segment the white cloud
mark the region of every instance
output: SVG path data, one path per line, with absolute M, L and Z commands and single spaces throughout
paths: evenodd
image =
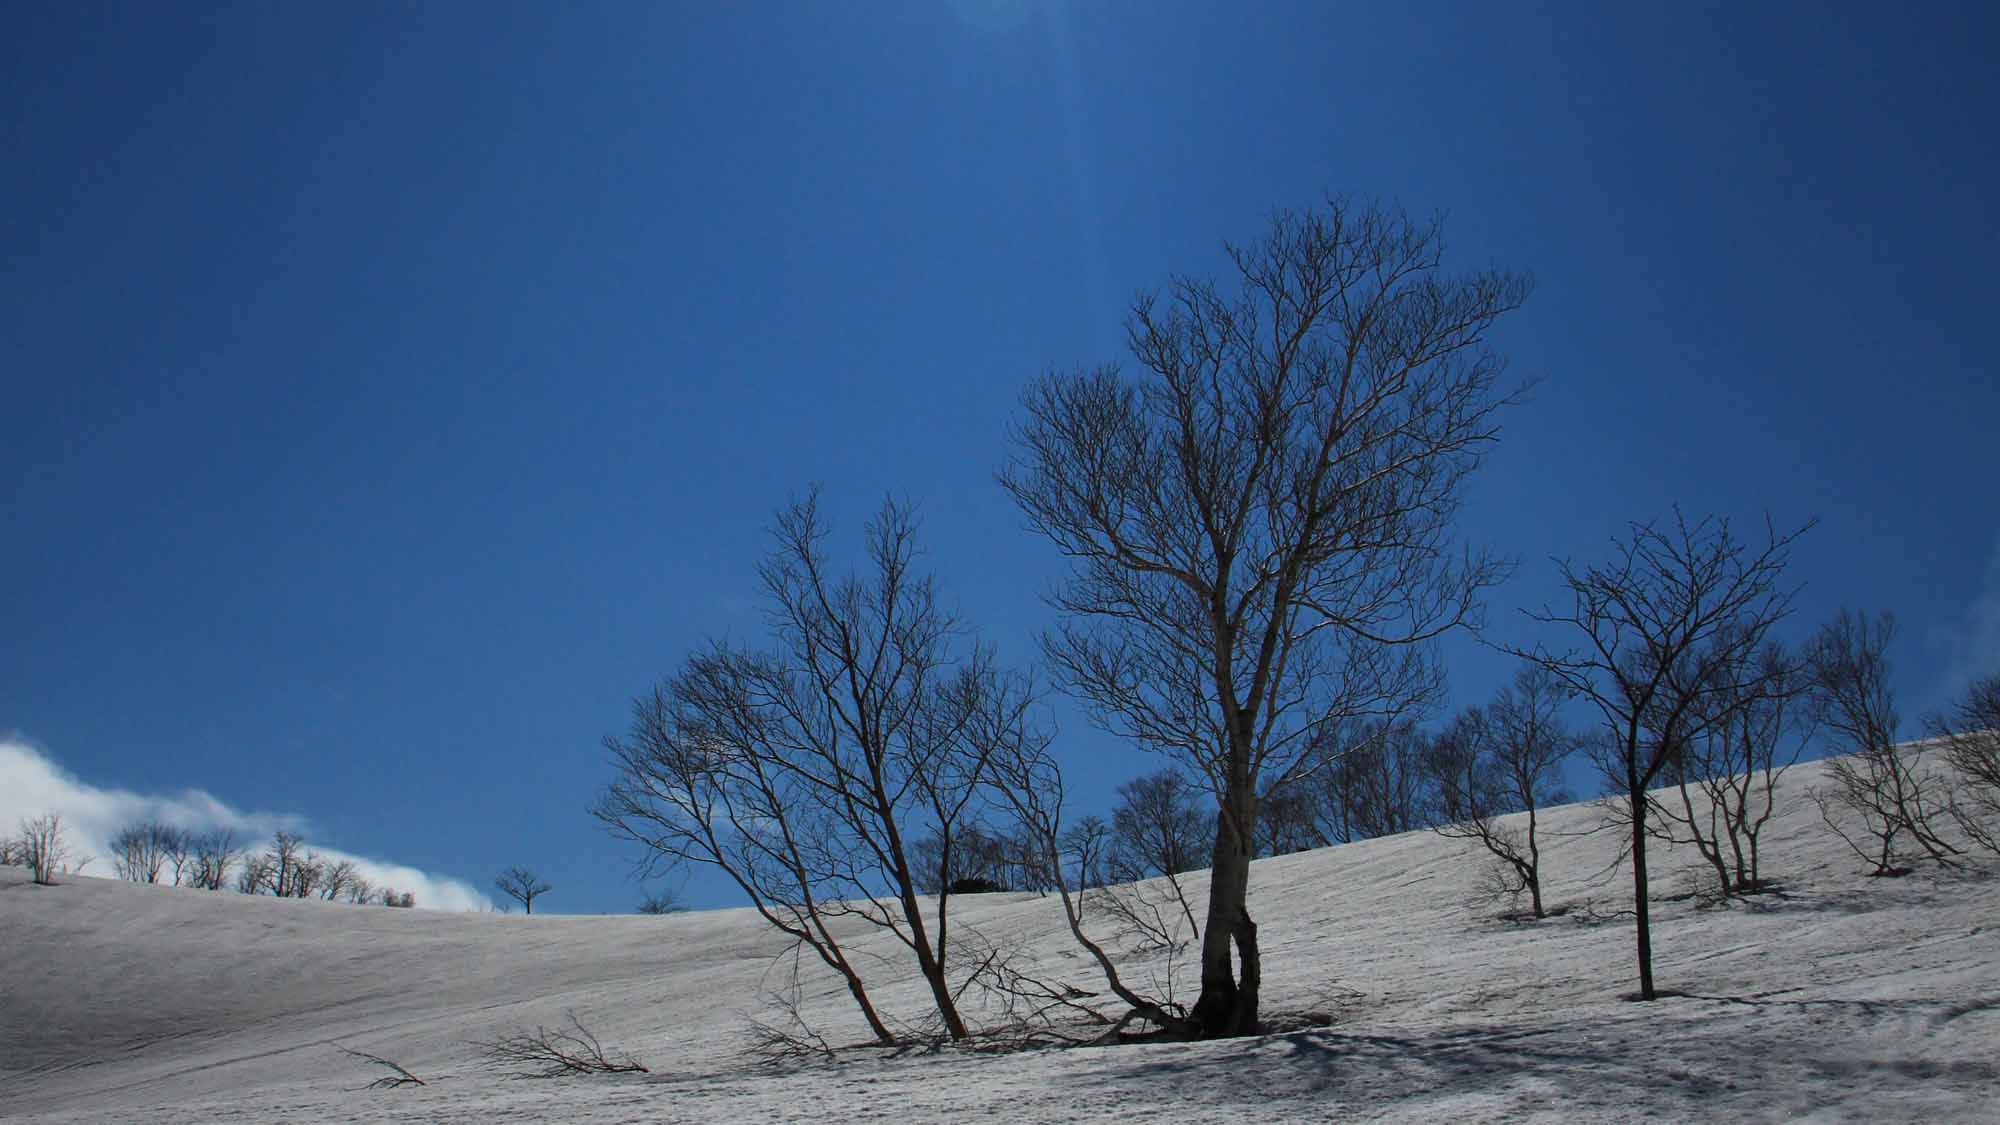
M 0 736 L 0 833 L 11 834 L 21 820 L 55 812 L 62 816 L 66 835 L 78 853 L 94 857 L 85 874 L 113 875 L 108 842 L 120 829 L 135 822 L 156 821 L 194 830 L 229 828 L 254 841 L 281 829 L 306 835 L 310 849 L 333 861 L 350 860 L 374 884 L 412 893 L 420 907 L 460 911 L 493 909 L 492 901 L 467 882 L 329 847 L 312 840 L 307 820 L 298 814 L 237 810 L 202 790 L 186 789 L 175 793 L 150 795 L 89 785 L 67 773 L 44 752 L 17 735 Z

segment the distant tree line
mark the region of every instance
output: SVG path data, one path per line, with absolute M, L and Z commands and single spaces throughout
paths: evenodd
M 361 874 L 353 860 L 333 860 L 307 848 L 301 835 L 282 830 L 275 832 L 268 848 L 258 851 L 227 828 L 196 831 L 150 820 L 128 824 L 108 841 L 114 875 L 126 881 L 217 891 L 232 889 L 245 894 L 414 908 L 415 894 L 375 884 Z M 58 813 L 22 822 L 18 836 L 0 839 L 0 863 L 29 865 L 37 883 L 53 883 L 56 875 L 67 870 L 80 871 Z

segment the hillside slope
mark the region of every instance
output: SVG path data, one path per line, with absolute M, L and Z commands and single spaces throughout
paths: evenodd
M 1686 1119 L 1991 1120 L 2000 1038 L 2000 881 L 1992 870 L 1870 880 L 1799 795 L 1821 769 L 1807 764 L 1785 776 L 1788 804 L 1767 831 L 1767 867 L 1787 893 L 1727 909 L 1699 909 L 1685 897 L 1655 907 L 1659 984 L 1686 994 L 1643 1005 L 1619 999 L 1633 988 L 1630 921 L 1584 919 L 1629 904 L 1623 872 L 1604 873 L 1618 846 L 1587 805 L 1547 814 L 1549 901 L 1579 907 L 1569 917 L 1517 924 L 1474 898 L 1480 869 L 1464 843 L 1421 832 L 1258 862 L 1251 896 L 1265 948 L 1267 1010 L 1315 1013 L 1325 1027 L 1239 1042 L 885 1057 L 863 1050 L 838 1063 L 767 1068 L 748 1058 L 744 1034 L 784 944 L 745 909 L 661 917 L 510 917 L 373 909 L 77 879 L 52 889 L 30 885 L 22 869 L 0 867 L 0 1117 L 43 1121 L 592 1120 L 640 1121 L 934 1119 L 1017 1122 L 1126 1119 L 1156 1112 L 1187 1120 L 1454 1119 L 1460 1121 Z M 492 1076 L 469 1043 L 569 1012 L 652 1067 L 651 1077 L 513 1082 Z M 1012 894 L 961 899 L 963 924 L 1091 987 L 1051 900 Z M 924 993 L 884 940 L 872 937 L 871 984 L 885 1010 L 920 1020 Z M 864 1039 L 861 1023 L 835 983 L 812 980 L 806 1011 L 836 1043 Z M 363 1090 L 374 1075 L 336 1045 L 384 1054 L 432 1081 L 423 1089 Z M 1684 892 L 1691 855 L 1660 853 L 1655 894 Z M 1158 958 L 1127 962 L 1140 982 L 1167 969 Z M 1182 998 L 1191 997 L 1193 964 L 1182 964 Z

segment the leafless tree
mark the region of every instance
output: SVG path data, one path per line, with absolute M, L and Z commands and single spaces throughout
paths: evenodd
M 515 864 L 502 872 L 495 880 L 495 887 L 503 894 L 521 905 L 525 914 L 532 914 L 532 904 L 535 899 L 552 890 L 552 886 L 529 869 Z
M 362 881 L 356 865 L 352 860 L 317 860 L 321 873 L 314 886 L 313 892 L 319 898 L 326 901 L 355 901 L 352 889 L 357 881 Z
M 919 892 L 928 895 L 967 893 L 972 890 L 987 891 L 1025 889 L 1024 867 L 1017 843 L 981 824 L 965 824 L 949 839 L 940 832 L 930 830 L 910 843 L 913 870 Z
M 8 836 L 0 836 L 0 866 L 26 866 L 25 843 L 16 837 Z
M 1566 693 L 1558 680 L 1540 665 L 1527 665 L 1491 703 L 1462 714 L 1434 741 L 1428 762 L 1435 776 L 1442 822 L 1435 828 L 1441 835 L 1476 841 L 1497 863 L 1497 889 L 1511 896 L 1527 893 L 1534 918 L 1545 917 L 1539 832 L 1539 809 L 1569 800 L 1561 785 L 1561 764 L 1581 747 L 1582 740 L 1562 722 L 1560 711 Z M 1524 824 L 1503 824 L 1499 818 L 1510 813 L 1522 813 Z
M 1321 823 L 1338 829 L 1339 835 L 1328 842 L 1347 842 L 1403 833 L 1430 826 L 1435 818 L 1435 796 L 1425 761 L 1430 753 L 1430 737 L 1412 719 L 1361 724 L 1354 743 L 1308 782 L 1318 780 L 1322 806 Z
M 275 868 L 267 854 L 244 854 L 236 882 L 237 892 L 249 895 L 272 893 L 275 886 Z
M 242 849 L 232 830 L 219 828 L 193 837 L 191 842 L 192 856 L 192 872 L 189 885 L 206 890 L 222 890 L 228 883 L 229 873 L 241 859 Z
M 1047 858 L 1054 872 L 1051 889 L 1066 888 L 1082 891 L 1105 886 L 1111 879 L 1109 860 L 1113 837 L 1111 825 L 1101 817 L 1093 814 L 1084 816 L 1075 824 L 1061 831 L 1054 850 Z M 1030 841 L 1042 843 L 1030 830 L 1023 833 Z
M 1845 756 L 1827 761 L 1828 786 L 1809 792 L 1824 821 L 1879 877 L 1904 874 L 1909 856 L 1898 844 L 1906 841 L 1936 863 L 1952 867 L 1961 851 L 1939 835 L 1951 802 L 1950 780 L 1921 760 L 1915 748 L 1898 744 L 1900 720 L 1894 698 L 1887 651 L 1896 631 L 1893 617 L 1885 611 L 1872 619 L 1844 609 L 1813 638 L 1807 654 L 1813 708 L 1821 724 L 1832 732 Z M 1861 820 L 1860 834 L 1841 824 L 1843 813 Z
M 869 571 L 842 577 L 833 573 L 823 545 L 828 532 L 814 493 L 779 512 L 772 551 L 760 567 L 773 643 L 761 652 L 714 643 L 636 706 L 631 734 L 607 740 L 617 775 L 595 812 L 614 834 L 644 845 L 650 867 L 687 861 L 713 865 L 735 882 L 769 923 L 805 945 L 844 981 L 878 1041 L 896 1041 L 837 934 L 842 919 L 856 918 L 891 932 L 916 962 L 945 1035 L 960 1040 L 968 1035 L 952 983 L 950 894 L 924 894 L 914 843 L 927 832 L 939 837 L 939 863 L 950 870 L 968 831 L 979 825 L 991 746 L 972 736 L 976 714 L 1027 693 L 1026 685 L 998 668 L 991 651 L 969 642 L 967 627 L 943 607 L 932 579 L 916 571 L 916 521 L 908 506 L 887 501 L 865 530 Z
M 607 1054 L 599 1039 L 572 1013 L 566 1013 L 567 1027 L 550 1028 L 538 1026 L 531 1031 L 514 1032 L 490 1041 L 474 1041 L 472 1045 L 481 1048 L 489 1062 L 515 1078 L 540 1079 L 566 1076 L 650 1072 L 627 1054 Z
M 1259 802 L 1266 854 L 1283 854 L 1430 827 L 1438 816 L 1435 772 L 1429 765 L 1431 736 L 1410 719 L 1329 722 L 1314 734 L 1316 770 L 1286 779 L 1280 788 L 1266 790 Z
M 636 913 L 647 915 L 666 915 L 684 912 L 687 908 L 677 893 L 670 888 L 663 888 L 656 892 L 648 894 L 642 899 L 636 908 Z
M 1950 805 L 1953 818 L 1972 841 L 1985 850 L 2000 855 L 2000 676 L 1992 676 L 1971 684 L 1950 714 L 1931 717 L 1927 724 L 1929 734 L 1940 745 L 1946 761 L 1958 775 L 1959 784 Z
M 1029 388 L 1002 483 L 1029 519 L 1073 564 L 1051 601 L 1065 619 L 1044 645 L 1052 668 L 1102 725 L 1179 762 L 1217 794 L 1218 812 L 1197 1014 L 1204 1035 L 1250 1034 L 1258 1028 L 1259 943 L 1246 901 L 1261 796 L 1319 768 L 1315 731 L 1349 716 L 1396 713 L 1436 686 L 1427 641 L 1476 617 L 1480 594 L 1503 570 L 1492 558 L 1455 549 L 1448 535 L 1467 479 L 1497 434 L 1499 360 L 1485 342 L 1491 324 L 1526 298 L 1530 284 L 1508 273 L 1444 273 L 1440 224 L 1337 198 L 1316 212 L 1278 214 L 1260 241 L 1228 249 L 1235 274 L 1227 287 L 1187 277 L 1135 302 L 1126 329 L 1138 376 L 1110 367 L 1045 377 Z
M 1113 872 L 1118 879 L 1127 880 L 1179 874 L 1200 869 L 1211 851 L 1214 833 L 1213 814 L 1203 810 L 1203 794 L 1180 773 L 1169 768 L 1119 784 L 1111 823 L 1114 836 Z
M 1800 698 L 1807 687 L 1804 668 L 1777 643 L 1768 643 L 1759 655 L 1764 675 L 1709 697 L 1707 722 L 1668 763 L 1662 775 L 1673 787 L 1653 794 L 1650 822 L 1669 843 L 1693 845 L 1713 871 L 1718 895 L 1749 895 L 1764 888 L 1760 848 L 1761 832 L 1776 811 L 1779 778 L 1803 753 L 1815 730 Z
M 1259 799 L 1260 830 L 1259 853 L 1266 856 L 1284 855 L 1326 846 L 1328 842 L 1318 822 L 1317 794 L 1309 791 L 1306 785 L 1296 784 L 1285 789 L 1273 792 L 1268 790 Z
M 158 883 L 170 864 L 174 867 L 173 881 L 178 884 L 181 862 L 173 857 L 186 855 L 188 834 L 185 830 L 156 822 L 144 822 L 123 827 L 110 841 L 115 873 L 123 880 L 142 883 Z
M 1628 537 L 1615 543 L 1611 561 L 1583 567 L 1561 562 L 1561 578 L 1572 600 L 1568 608 L 1530 613 L 1533 619 L 1582 634 L 1578 647 L 1517 649 L 1516 653 L 1545 669 L 1598 713 L 1606 736 L 1592 750 L 1614 792 L 1627 827 L 1634 886 L 1640 999 L 1655 1000 L 1646 850 L 1649 790 L 1674 758 L 1716 723 L 1717 699 L 1746 697 L 1770 690 L 1774 671 L 1757 658 L 1773 627 L 1788 613 L 1794 591 L 1780 585 L 1791 545 L 1811 524 L 1784 535 L 1767 526 L 1766 543 L 1761 548 L 1738 540 L 1727 521 L 1710 517 L 1691 524 L 1677 509 L 1671 521 L 1633 525 Z
M 1130 929 L 1148 936 L 1152 943 L 1163 947 L 1176 945 L 1175 927 L 1165 910 L 1186 920 L 1188 939 L 1199 939 L 1200 929 L 1182 874 L 1201 869 L 1214 840 L 1212 802 L 1180 772 L 1169 768 L 1120 784 L 1111 821 L 1112 839 L 1107 861 L 1112 884 L 1101 888 L 1095 899 L 1108 910 L 1121 917 Z
M 308 851 L 296 858 L 292 865 L 289 885 L 284 888 L 287 897 L 302 898 L 311 898 L 322 894 L 330 867 L 329 862 L 315 852 Z
M 32 882 L 43 885 L 54 885 L 56 876 L 74 870 L 80 871 L 90 860 L 78 857 L 67 839 L 60 814 L 50 813 L 35 818 L 21 820 L 17 841 L 22 860 L 31 870 Z

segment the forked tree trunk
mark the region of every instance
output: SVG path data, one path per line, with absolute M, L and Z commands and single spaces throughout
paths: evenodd
M 1257 1032 L 1261 970 L 1256 927 L 1247 910 L 1247 892 L 1254 839 L 1242 827 L 1255 824 L 1255 805 L 1245 809 L 1241 800 L 1233 816 L 1226 808 L 1219 817 L 1213 859 L 1210 896 L 1202 942 L 1201 992 L 1191 1016 L 1203 1038 L 1249 1035 Z

